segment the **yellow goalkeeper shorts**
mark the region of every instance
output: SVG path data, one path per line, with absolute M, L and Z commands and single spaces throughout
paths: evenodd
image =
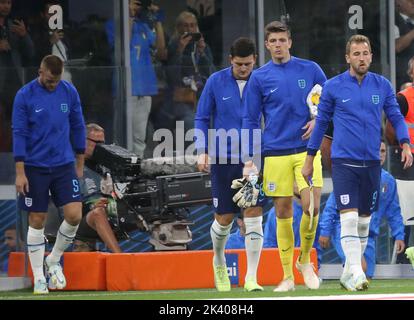
M 303 166 L 308 152 L 301 153 L 283 156 L 274 156 L 266 157 L 264 161 L 263 188 L 266 196 L 275 197 L 286 197 L 293 196 L 294 181 L 296 181 L 299 191 L 299 192 L 308 187 L 308 185 L 302 175 L 301 172 Z M 323 183 L 321 157 L 320 151 L 319 150 L 314 159 L 314 170 L 312 179 L 315 187 L 322 187 Z

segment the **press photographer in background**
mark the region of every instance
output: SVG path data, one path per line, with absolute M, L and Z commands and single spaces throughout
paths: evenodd
M 211 49 L 205 41 L 203 36 L 200 32 L 196 16 L 192 13 L 185 11 L 177 16 L 175 32 L 168 46 L 168 54 L 167 77 L 168 83 L 172 98 L 172 108 L 171 112 L 176 121 L 184 121 L 185 132 L 193 128 L 194 121 L 195 107 L 203 89 L 207 79 L 215 70 Z
M 133 107 L 131 121 L 132 121 L 133 141 L 132 151 L 143 159 L 146 146 L 146 134 L 148 119 L 151 110 L 152 102 L 152 96 L 158 95 L 158 87 L 156 75 L 153 63 L 153 58 L 162 59 L 166 59 L 166 47 L 162 22 L 162 18 L 159 7 L 146 0 L 129 0 L 130 51 L 130 58 L 132 89 L 131 103 Z M 114 35 L 115 28 L 114 21 L 111 20 L 107 22 L 105 27 L 109 44 L 112 49 L 114 49 Z

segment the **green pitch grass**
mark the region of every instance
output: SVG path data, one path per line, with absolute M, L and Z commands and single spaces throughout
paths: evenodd
M 310 290 L 303 286 L 296 286 L 296 291 L 287 293 L 273 293 L 274 286 L 265 287 L 264 292 L 259 292 L 245 293 L 241 287 L 232 288 L 232 291 L 227 293 L 220 293 L 213 289 L 179 290 L 147 291 L 109 292 L 111 291 L 69 291 L 51 292 L 47 295 L 41 296 L 32 294 L 32 289 L 21 290 L 5 292 L 0 292 L 0 300 L 186 300 L 209 299 L 231 299 L 254 298 L 296 297 L 307 296 L 352 295 L 377 294 L 408 293 L 414 293 L 414 279 L 403 279 L 399 280 L 371 280 L 369 291 L 361 292 L 347 292 L 340 287 L 338 280 L 325 280 L 322 284 L 320 289 L 316 291 Z

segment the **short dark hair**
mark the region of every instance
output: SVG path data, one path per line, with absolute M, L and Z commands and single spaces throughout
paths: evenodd
M 63 61 L 58 56 L 52 55 L 47 55 L 42 59 L 41 64 L 41 68 L 42 66 L 46 69 L 52 73 L 52 75 L 57 76 L 61 75 L 63 72 Z
M 233 57 L 241 57 L 243 58 L 247 57 L 251 55 L 256 55 L 256 48 L 255 44 L 251 39 L 244 37 L 240 37 L 233 42 L 231 47 L 230 50 L 230 56 Z
M 289 38 L 291 38 L 291 32 L 289 27 L 285 23 L 278 21 L 271 21 L 265 28 L 265 40 L 268 40 L 268 38 L 271 33 L 286 32 L 287 32 Z

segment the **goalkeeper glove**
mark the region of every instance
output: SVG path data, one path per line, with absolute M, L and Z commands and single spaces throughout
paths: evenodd
M 307 98 L 307 104 L 309 108 L 311 116 L 312 119 L 316 117 L 317 116 L 318 108 L 320 97 L 322 93 L 322 87 L 318 84 L 316 84 L 311 90 L 308 95 Z
M 231 188 L 235 190 L 240 189 L 233 197 L 233 202 L 235 202 L 239 208 L 246 208 L 256 206 L 259 194 L 259 190 L 256 186 L 258 178 L 257 175 L 250 175 L 249 178 L 242 178 L 233 180 L 232 183 Z

